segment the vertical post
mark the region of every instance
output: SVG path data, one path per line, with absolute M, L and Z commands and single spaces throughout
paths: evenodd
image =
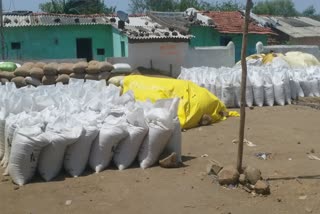
M 4 31 L 3 24 L 3 7 L 2 0 L 0 0 L 0 32 L 1 48 L 1 59 L 4 60 L 5 58 L 5 47 L 4 38 L 4 34 L 3 29 Z
M 241 93 L 240 114 L 240 118 L 239 139 L 238 150 L 237 165 L 237 169 L 241 174 L 242 168 L 243 150 L 245 125 L 246 111 L 245 113 L 246 101 L 246 91 L 247 71 L 246 54 L 248 29 L 250 16 L 250 12 L 252 5 L 252 0 L 247 0 L 246 6 L 245 17 L 245 21 L 243 31 L 242 47 L 241 54 L 242 77 L 241 84 Z

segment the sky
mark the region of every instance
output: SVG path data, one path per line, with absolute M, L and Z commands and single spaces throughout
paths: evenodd
M 39 12 L 39 9 L 38 4 L 46 2 L 50 0 L 2 0 L 3 2 L 3 6 L 5 11 L 20 10 L 30 10 L 35 12 Z M 297 10 L 301 12 L 305 9 L 311 5 L 315 5 L 314 6 L 319 13 L 320 11 L 320 1 L 318 0 L 293 0 L 296 6 Z M 105 0 L 105 3 L 109 6 L 116 6 L 117 10 L 121 10 L 129 12 L 129 0 Z M 244 4 L 247 0 L 238 0 L 238 2 L 240 2 Z M 217 2 L 214 0 L 205 0 L 208 2 Z M 257 2 L 259 0 L 253 0 L 253 2 Z M 222 2 L 225 0 L 220 0 L 218 1 Z

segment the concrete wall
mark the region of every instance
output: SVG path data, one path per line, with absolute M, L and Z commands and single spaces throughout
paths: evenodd
M 68 59 L 77 58 L 76 43 L 76 38 L 92 38 L 92 48 L 93 58 L 99 60 L 105 60 L 105 58 L 113 56 L 113 42 L 112 27 L 107 25 L 83 25 L 79 26 L 73 25 L 75 26 L 48 26 L 26 27 L 20 27 L 4 28 L 6 58 L 14 60 L 16 59 L 20 60 L 35 59 L 61 59 L 66 58 Z M 21 50 L 16 50 L 12 49 L 11 44 L 13 42 L 21 42 Z M 105 55 L 97 55 L 97 48 L 105 48 Z
M 201 47 L 190 48 L 186 55 L 183 66 L 186 67 L 198 67 L 203 66 L 214 67 L 218 68 L 223 66 L 227 67 L 231 67 L 234 66 L 235 62 L 235 48 L 234 43 L 230 42 L 227 46 Z
M 123 54 L 126 58 L 128 55 L 128 37 L 120 33 L 117 29 L 113 28 L 112 30 L 113 40 L 113 56 L 116 57 L 122 57 Z M 122 41 L 125 45 L 124 53 L 122 53 L 122 49 L 121 45 Z
M 172 42 L 159 42 L 149 43 L 129 43 L 129 53 L 128 58 L 108 58 L 108 61 L 112 63 L 127 63 L 131 65 L 133 69 L 140 66 L 148 68 L 152 68 L 163 71 L 163 74 L 176 77 L 180 74 L 181 66 L 186 67 L 190 67 L 207 66 L 211 67 L 232 66 L 235 64 L 235 52 L 234 45 L 231 41 L 226 47 L 197 47 L 193 48 L 189 46 L 187 42 L 174 43 Z
M 299 51 L 311 54 L 320 59 L 320 51 L 319 46 L 313 45 L 280 45 L 268 46 L 264 46 L 262 42 L 258 42 L 256 45 L 256 53 L 267 53 L 271 51 L 271 50 L 277 53 L 285 53 L 291 51 Z

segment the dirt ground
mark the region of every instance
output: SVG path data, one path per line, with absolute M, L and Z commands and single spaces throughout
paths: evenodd
M 240 189 L 227 189 L 215 184 L 211 178 L 205 175 L 205 169 L 209 159 L 214 159 L 226 164 L 235 164 L 237 146 L 231 143 L 238 135 L 239 118 L 229 118 L 228 120 L 211 126 L 196 128 L 183 133 L 183 143 L 184 167 L 176 169 L 164 169 L 157 166 L 144 170 L 135 167 L 121 172 L 114 169 L 109 169 L 99 174 L 94 174 L 90 172 L 80 178 L 70 178 L 62 173 L 55 181 L 46 183 L 37 177 L 31 184 L 18 188 L 6 177 L 0 176 L 0 214 L 23 213 L 29 214 L 46 213 L 107 213 L 111 214 L 122 213 L 130 213 L 134 214 L 151 213 L 185 213 L 236 214 L 243 213 L 247 214 L 284 213 L 296 214 L 311 213 L 320 213 L 320 179 L 282 180 L 270 181 L 271 189 L 271 195 L 266 197 L 252 195 Z M 320 161 L 308 159 L 307 155 L 312 149 L 315 155 L 320 156 L 320 146 L 319 142 L 320 130 L 320 111 L 309 107 L 292 105 L 283 107 L 270 107 L 256 108 L 247 111 L 247 117 L 246 138 L 256 144 L 256 148 L 245 146 L 244 163 L 260 168 L 264 177 L 280 177 L 293 176 L 320 175 Z M 256 152 L 267 152 L 272 153 L 271 159 L 261 160 L 255 157 Z M 205 153 L 209 157 L 201 157 Z M 68 199 L 71 204 L 66 206 Z

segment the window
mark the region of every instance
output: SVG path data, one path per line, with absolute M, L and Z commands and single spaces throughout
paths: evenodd
M 126 56 L 125 49 L 125 42 L 123 41 L 121 41 L 121 56 L 124 57 Z
M 105 49 L 103 48 L 98 48 L 97 51 L 97 55 L 105 55 Z
M 17 50 L 21 49 L 21 43 L 19 42 L 12 42 L 11 45 L 11 49 L 13 50 Z
M 232 37 L 228 36 L 221 36 L 220 39 L 220 45 L 223 46 L 227 46 L 230 41 L 232 41 Z

